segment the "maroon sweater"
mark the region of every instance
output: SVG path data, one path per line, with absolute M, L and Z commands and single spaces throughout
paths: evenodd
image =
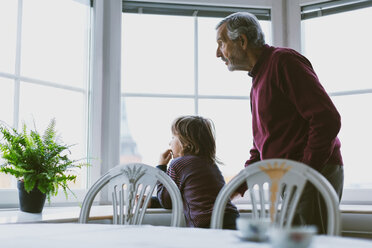
M 199 157 L 190 155 L 186 155 L 172 160 L 167 171 L 167 173 L 177 185 L 180 190 L 183 200 L 184 212 L 187 226 L 192 227 L 200 227 L 209 228 L 210 224 L 211 216 L 216 198 L 220 190 L 226 184 L 219 169 L 216 164 L 210 163 Z M 235 225 L 235 220 L 239 215 L 235 206 L 229 201 L 228 201 L 225 212 L 224 227 L 228 228 Z M 171 208 L 171 200 L 169 194 L 162 184 L 159 184 L 157 189 L 158 191 L 157 196 L 161 204 L 165 208 Z
M 252 78 L 251 99 L 252 123 L 254 144 L 250 152 L 251 156 L 246 162 L 245 166 L 260 160 L 274 158 L 286 158 L 302 162 L 319 171 L 325 164 L 343 165 L 340 149 L 340 142 L 337 136 L 341 126 L 340 116 L 334 105 L 319 81 L 309 61 L 303 56 L 294 50 L 286 48 L 277 48 L 266 45 L 262 54 L 249 74 Z

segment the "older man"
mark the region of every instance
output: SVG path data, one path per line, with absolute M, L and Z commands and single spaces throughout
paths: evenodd
M 341 199 L 343 184 L 343 165 L 340 149 L 340 142 L 337 136 L 341 126 L 340 115 L 322 86 L 309 61 L 303 56 L 292 49 L 269 46 L 265 43 L 264 34 L 256 17 L 250 13 L 240 12 L 231 15 L 222 20 L 217 26 L 217 41 L 218 45 L 216 55 L 224 61 L 230 71 L 240 70 L 247 71 L 252 80 L 252 85 L 250 95 L 252 118 L 253 138 L 253 146 L 250 152 L 250 158 L 246 161 L 245 166 L 262 159 L 279 158 L 291 159 L 305 163 L 318 171 L 328 179 Z M 308 185 L 303 193 L 294 222 L 294 224 L 317 224 L 320 233 L 326 233 L 326 211 L 323 200 L 319 197 L 319 193 L 312 187 Z M 241 188 L 240 194 L 244 193 L 245 189 Z

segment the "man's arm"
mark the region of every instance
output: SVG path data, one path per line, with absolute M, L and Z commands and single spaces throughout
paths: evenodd
M 296 55 L 289 57 L 288 56 L 280 64 L 284 79 L 283 82 L 279 82 L 280 86 L 285 94 L 294 105 L 301 116 L 307 121 L 309 126 L 308 139 L 304 152 L 302 162 L 318 170 L 327 162 L 333 151 L 336 138 L 341 126 L 341 119 L 339 113 L 326 92 L 319 82 L 318 78 L 313 69 L 310 62 L 303 56 Z
M 250 157 L 245 163 L 244 167 L 246 167 L 258 161 L 260 161 L 260 154 L 254 143 L 253 142 L 253 146 L 250 151 Z M 238 197 L 239 194 L 242 198 L 245 192 L 248 188 L 246 184 L 247 183 L 243 183 L 231 196 L 230 198 L 233 199 L 237 197 Z
M 251 164 L 252 164 L 261 160 L 260 158 L 260 154 L 254 142 L 253 141 L 253 146 L 250 151 L 250 157 L 245 163 L 244 167 L 246 167 Z

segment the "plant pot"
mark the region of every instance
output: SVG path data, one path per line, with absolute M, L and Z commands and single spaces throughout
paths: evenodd
M 43 209 L 45 202 L 46 198 L 46 194 L 43 193 L 36 187 L 31 191 L 28 194 L 24 188 L 24 182 L 19 180 L 17 184 L 19 195 L 19 202 L 21 211 L 25 212 L 34 213 L 41 213 Z

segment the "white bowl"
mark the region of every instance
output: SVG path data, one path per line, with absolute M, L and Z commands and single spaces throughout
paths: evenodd
M 271 227 L 271 220 L 266 218 L 262 219 L 255 219 L 244 217 L 239 217 L 236 221 L 236 226 L 240 233 L 240 238 L 242 239 L 259 242 L 266 241 L 268 237 L 268 232 L 270 225 Z
M 269 230 L 268 234 L 270 242 L 273 248 L 305 248 L 309 247 L 312 241 L 313 237 L 317 233 L 317 228 L 314 226 L 305 226 L 301 227 L 281 228 L 276 227 Z

